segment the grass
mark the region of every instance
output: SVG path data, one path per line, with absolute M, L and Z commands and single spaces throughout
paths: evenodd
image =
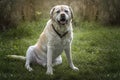
M 55 71 L 53 76 L 49 76 L 45 74 L 46 70 L 46 68 L 44 68 L 36 64 L 32 66 L 34 70 L 33 72 L 29 72 L 25 69 L 24 65 L 25 63 L 26 62 L 13 59 L 6 58 L 6 55 L 11 54 L 21 55 L 25 55 L 26 49 L 27 51 L 28 46 L 33 45 L 35 44 L 39 36 L 39 35 L 43 29 L 47 20 L 42 20 L 39 22 L 33 22 L 29 23 L 27 22 L 22 24 L 16 29 L 11 29 L 5 32 L 0 32 L 0 80 L 119 80 L 120 78 L 120 27 L 118 26 L 102 26 L 98 24 L 94 23 L 82 22 L 81 24 L 77 23 L 77 24 L 74 28 L 74 37 L 72 45 L 72 55 L 74 64 L 79 68 L 79 69 L 78 73 L 72 70 L 68 67 L 67 61 L 64 53 L 62 54 L 63 60 L 63 61 L 62 65 L 61 65 L 54 67 Z

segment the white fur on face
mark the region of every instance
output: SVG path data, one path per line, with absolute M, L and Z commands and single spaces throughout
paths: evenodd
M 70 8 L 67 6 L 65 5 L 59 6 L 60 5 L 54 7 L 53 15 L 53 19 L 58 23 L 61 19 L 61 14 L 64 14 L 65 16 L 66 24 L 70 22 L 68 21 L 70 21 L 72 17 L 70 16 L 72 16 L 71 13 Z
M 65 14 L 66 20 L 69 20 L 70 16 L 69 18 L 68 14 L 64 13 L 66 12 L 61 11 L 61 13 L 60 13 L 56 16 L 56 20 L 60 21 L 61 17 L 61 14 Z

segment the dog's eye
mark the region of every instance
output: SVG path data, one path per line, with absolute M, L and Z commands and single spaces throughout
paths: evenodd
M 60 13 L 60 10 L 59 10 L 57 11 L 56 12 L 56 13 Z
M 68 10 L 65 10 L 66 13 L 68 13 Z

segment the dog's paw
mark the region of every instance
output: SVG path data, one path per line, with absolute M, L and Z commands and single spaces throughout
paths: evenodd
M 25 66 L 26 68 L 29 72 L 33 71 L 33 69 L 29 66 Z
M 53 75 L 53 71 L 47 71 L 46 74 L 49 75 Z
M 79 71 L 79 68 L 78 68 L 74 66 L 72 67 L 71 68 L 75 71 Z
M 48 68 L 46 74 L 49 75 L 53 75 L 53 71 L 52 68 Z
M 30 66 L 27 70 L 30 72 L 33 71 L 33 70 Z

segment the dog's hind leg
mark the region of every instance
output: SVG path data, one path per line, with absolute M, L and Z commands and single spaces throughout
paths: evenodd
M 53 63 L 52 66 L 54 66 L 62 64 L 62 59 L 61 55 L 57 57 Z
M 33 71 L 33 70 L 30 66 L 30 61 L 26 59 L 26 63 L 25 66 L 28 71 Z
M 28 71 L 33 71 L 33 70 L 30 66 L 30 65 L 33 60 L 33 48 L 34 47 L 30 46 L 27 51 L 26 56 L 26 61 L 25 66 Z

